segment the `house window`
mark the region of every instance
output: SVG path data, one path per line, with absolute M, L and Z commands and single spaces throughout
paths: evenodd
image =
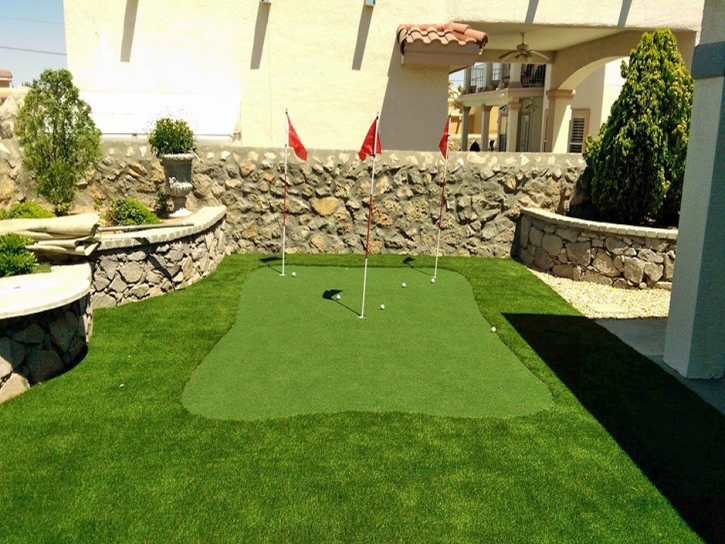
M 570 126 L 568 152 L 571 153 L 582 153 L 583 149 L 584 141 L 588 134 L 589 114 L 589 110 L 573 110 Z

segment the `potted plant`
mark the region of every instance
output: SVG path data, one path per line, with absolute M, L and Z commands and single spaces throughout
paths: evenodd
M 167 194 L 171 196 L 173 203 L 173 210 L 169 217 L 183 217 L 190 214 L 186 207 L 186 197 L 193 188 L 191 180 L 195 145 L 193 132 L 186 121 L 169 117 L 164 117 L 157 120 L 149 136 L 149 143 L 153 151 L 161 160 L 164 170 L 166 180 L 165 185 Z

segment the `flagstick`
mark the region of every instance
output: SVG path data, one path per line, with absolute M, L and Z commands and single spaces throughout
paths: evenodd
M 448 136 L 446 139 L 446 148 L 444 168 L 444 175 L 441 195 L 439 216 L 438 221 L 438 229 L 435 264 L 434 273 L 434 278 L 437 278 L 437 274 L 439 251 L 442 223 L 442 218 L 444 209 L 446 180 L 447 176 L 448 156 Z
M 286 126 L 285 130 L 286 134 L 285 149 L 284 172 L 284 185 L 283 208 L 282 258 L 282 269 L 281 276 L 285 276 L 285 264 L 286 242 L 286 218 L 287 212 L 286 208 L 287 192 L 287 182 L 288 160 L 289 134 L 289 119 L 287 109 L 285 113 L 286 117 Z
M 359 317 L 364 319 L 364 315 L 366 292 L 366 288 L 368 264 L 369 245 L 371 225 L 373 194 L 375 169 L 379 124 L 379 111 L 376 117 L 376 124 L 375 135 L 373 141 L 373 155 L 369 201 L 369 208 L 366 239 L 365 252 L 364 276 L 361 313 Z

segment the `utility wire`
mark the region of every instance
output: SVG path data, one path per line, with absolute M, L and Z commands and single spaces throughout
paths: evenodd
M 68 55 L 65 53 L 50 51 L 39 50 L 33 49 L 20 48 L 5 46 L 0 46 L 0 49 L 28 52 L 47 54 L 53 55 L 64 56 Z

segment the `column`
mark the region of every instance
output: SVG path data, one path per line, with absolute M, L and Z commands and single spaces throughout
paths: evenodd
M 469 93 L 470 91 L 472 77 L 471 68 L 469 67 L 464 70 L 464 73 L 463 94 Z
M 484 85 L 486 89 L 492 88 L 493 80 L 493 64 L 489 62 L 490 63 L 486 63 Z
M 462 124 L 461 147 L 461 151 L 468 151 L 468 142 L 469 122 L 470 106 L 464 106 L 462 112 Z
M 520 81 L 521 77 L 522 65 L 517 63 L 511 63 L 510 74 L 509 86 L 514 88 L 521 87 L 521 83 Z
M 490 118 L 491 114 L 492 106 L 482 105 L 482 114 L 481 137 L 481 151 L 487 151 L 488 149 L 490 126 Z
M 677 245 L 677 254 L 663 359 L 666 363 L 687 378 L 717 378 L 722 376 L 725 369 L 725 313 L 722 308 L 725 297 L 725 283 L 722 279 L 725 268 L 725 140 L 725 24 L 725 3 L 706 0 L 703 19 L 702 42 L 695 48 L 692 75 L 696 79 Z
M 507 128 L 506 149 L 503 151 L 511 152 L 515 152 L 517 149 L 519 113 L 521 108 L 521 103 L 518 101 L 513 101 L 507 104 L 508 113 L 507 118 Z
M 546 129 L 546 147 L 545 152 L 564 153 L 568 152 L 568 146 L 569 126 L 571 118 L 571 103 L 575 94 L 575 90 L 559 89 L 553 89 L 546 92 L 549 104 L 548 111 L 548 117 Z

